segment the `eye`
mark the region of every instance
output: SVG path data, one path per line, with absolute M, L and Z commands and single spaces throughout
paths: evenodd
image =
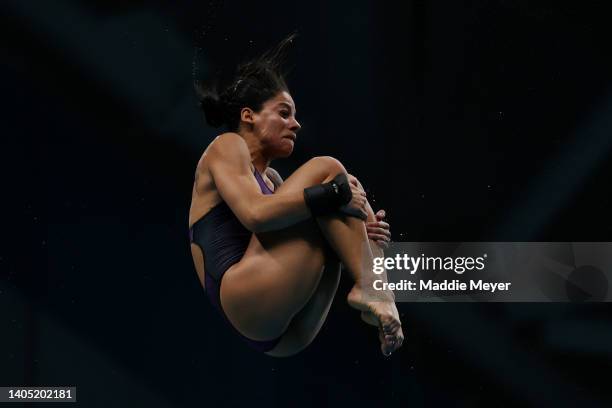
M 284 118 L 288 118 L 290 115 L 289 111 L 285 110 L 281 110 L 283 111 L 280 111 L 280 115 Z

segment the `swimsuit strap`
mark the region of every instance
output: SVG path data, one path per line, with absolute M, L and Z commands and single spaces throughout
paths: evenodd
M 272 194 L 275 192 L 264 182 L 263 178 L 259 172 L 254 167 L 254 175 L 262 191 L 262 193 L 267 194 Z

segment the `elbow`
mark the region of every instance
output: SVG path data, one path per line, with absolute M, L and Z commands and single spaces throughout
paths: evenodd
M 266 232 L 266 224 L 265 220 L 261 211 L 259 211 L 254 207 L 250 212 L 247 218 L 244 223 L 244 226 L 251 232 L 256 234 L 257 233 Z
M 265 209 L 259 206 L 252 209 L 249 216 L 248 225 L 245 225 L 246 228 L 254 234 L 266 232 L 279 229 L 281 224 L 279 219 L 273 218 L 269 211 L 265 211 Z
M 265 200 L 258 200 L 249 207 L 246 218 L 247 218 L 243 224 L 247 229 L 253 233 L 262 233 L 277 230 L 281 228 L 285 225 L 287 225 L 285 217 L 282 217 L 273 210 L 270 205 L 270 202 Z

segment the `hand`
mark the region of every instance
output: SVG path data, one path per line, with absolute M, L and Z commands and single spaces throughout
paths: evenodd
M 385 249 L 389 247 L 389 243 L 391 239 L 390 226 L 388 223 L 383 221 L 386 215 L 385 210 L 380 209 L 375 215 L 376 221 L 370 222 L 366 222 L 367 235 L 369 239 L 376 242 L 381 248 Z

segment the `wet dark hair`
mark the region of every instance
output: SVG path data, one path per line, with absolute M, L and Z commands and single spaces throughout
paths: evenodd
M 239 64 L 232 76 L 224 80 L 220 75 L 210 81 L 194 81 L 195 89 L 200 101 L 200 106 L 209 125 L 216 128 L 226 124 L 229 131 L 237 131 L 240 124 L 240 112 L 245 106 L 256 112 L 260 111 L 264 103 L 275 96 L 280 92 L 288 90 L 282 69 L 287 50 L 297 35 L 293 33 L 284 39 L 277 45 L 260 56 L 246 62 Z

